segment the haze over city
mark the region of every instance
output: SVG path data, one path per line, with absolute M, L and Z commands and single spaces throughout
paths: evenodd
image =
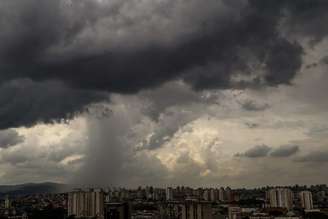
M 118 0 L 0 0 L 0 184 L 9 185 L 33 182 L 53 182 L 91 187 L 108 186 L 136 188 L 140 185 L 208 187 L 227 186 L 234 188 L 282 185 L 295 185 L 326 184 L 328 180 L 327 170 L 328 166 L 328 97 L 328 59 L 327 55 L 328 43 L 328 1 L 320 0 Z

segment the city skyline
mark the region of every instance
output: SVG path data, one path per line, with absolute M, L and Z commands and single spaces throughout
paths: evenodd
M 147 186 L 135 189 L 117 188 L 77 188 L 62 192 L 44 189 L 39 191 L 29 188 L 19 187 L 17 192 L 6 187 L 6 193 L 0 192 L 0 217 L 7 219 L 41 219 L 45 218 L 70 219 L 84 219 L 88 218 L 97 219 L 326 219 L 328 215 L 327 207 L 328 189 L 327 185 L 320 185 L 308 187 L 296 185 L 292 187 L 268 187 L 256 189 L 208 188 L 191 188 L 181 186 L 177 187 L 157 188 Z M 34 189 L 42 188 L 35 185 Z
M 263 186 L 328 184 L 328 177 L 325 173 L 328 167 L 328 57 L 327 0 L 321 0 L 89 0 L 2 0 L 0 7 L 0 185 L 11 185 L 38 182 L 53 182 L 71 185 L 102 187 L 107 185 L 134 188 L 140 185 L 162 187 L 183 185 L 195 188 L 200 187 L 230 186 L 234 188 L 254 188 Z M 303 194 L 303 200 L 309 200 L 309 194 Z

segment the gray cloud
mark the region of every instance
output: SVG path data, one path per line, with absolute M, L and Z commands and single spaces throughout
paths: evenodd
M 259 145 L 251 148 L 250 149 L 243 153 L 236 154 L 236 156 L 241 157 L 255 158 L 262 157 L 287 157 L 291 156 L 295 154 L 299 151 L 299 146 L 295 145 L 287 145 L 281 146 L 277 148 L 273 148 L 266 145 Z
M 173 135 L 179 131 L 179 129 L 192 120 L 197 118 L 197 114 L 192 113 L 188 113 L 173 111 L 169 111 L 162 113 L 160 117 L 157 122 L 157 128 L 151 136 L 148 142 L 145 142 L 144 148 L 145 147 L 149 149 L 156 149 L 160 147 L 166 142 L 172 139 Z
M 11 146 L 13 146 L 20 143 L 24 141 L 24 137 L 18 134 L 17 131 L 10 129 L 8 130 L 6 130 L 0 131 L 0 148 L 7 148 Z
M 249 128 L 253 129 L 254 128 L 258 128 L 260 125 L 256 123 L 248 122 L 246 122 L 245 125 Z
M 323 24 L 328 21 L 328 17 L 326 13 L 324 13 L 325 9 L 328 5 L 327 1 L 323 0 L 307 1 L 309 0 L 301 0 L 296 2 L 288 0 L 283 0 L 279 2 L 285 5 L 289 10 L 285 12 L 287 17 L 286 21 L 290 32 L 294 33 L 309 36 L 313 44 L 321 40 L 326 36 L 328 32 L 328 28 Z
M 328 162 L 328 151 L 312 151 L 314 152 L 309 152 L 308 154 L 301 156 L 295 159 L 295 161 L 300 162 L 312 162 L 317 163 Z
M 328 56 L 326 56 L 324 57 L 320 60 L 321 65 L 322 64 L 328 64 Z
M 326 136 L 326 135 L 328 132 L 328 127 L 326 125 L 322 125 L 324 126 L 314 127 L 310 129 L 309 130 L 307 133 L 308 135 L 313 137 L 318 136 Z
M 28 162 L 29 162 L 37 158 L 37 157 L 30 153 L 26 153 L 26 151 L 22 151 L 21 150 L 17 151 L 13 151 L 15 152 L 7 151 L 1 154 L 1 160 L 2 162 L 6 162 L 7 164 L 16 165 L 21 165 L 21 164 L 25 165 L 27 161 Z
M 255 158 L 262 157 L 266 157 L 269 153 L 271 151 L 271 147 L 270 147 L 266 145 L 259 145 L 251 148 L 245 152 L 240 154 L 237 154 L 237 156 L 242 157 Z
M 275 157 L 288 157 L 295 154 L 296 153 L 300 150 L 298 145 L 287 145 L 285 146 L 281 146 L 272 150 L 270 154 L 270 156 Z
M 249 100 L 247 100 L 240 102 L 240 104 L 242 108 L 243 109 L 247 111 L 262 111 L 267 109 L 271 106 L 269 104 L 265 103 L 260 103 L 253 100 L 247 99 Z
M 196 102 L 204 102 L 200 94 L 194 91 L 186 84 L 181 81 L 173 81 L 175 82 L 166 83 L 159 87 L 155 89 L 149 89 L 138 93 L 138 96 L 145 99 L 149 104 L 146 110 L 147 115 L 149 115 L 153 120 L 158 120 L 161 113 L 173 106 L 180 105 L 186 107 L 191 105 Z M 168 95 L 169 92 L 175 95 Z

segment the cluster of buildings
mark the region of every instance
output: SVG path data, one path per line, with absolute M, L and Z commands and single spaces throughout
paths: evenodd
M 245 214 L 245 209 L 237 206 L 228 208 L 229 212 L 229 219 L 241 219 L 247 215 L 247 218 L 252 219 L 301 219 L 307 213 L 316 212 L 320 212 L 319 209 L 314 209 L 313 202 L 312 193 L 309 191 L 302 191 L 295 194 L 291 189 L 287 188 L 274 188 L 266 191 L 266 198 L 262 208 L 256 209 L 252 209 L 251 214 Z
M 39 194 L 11 197 L 7 196 L 0 198 L 0 219 L 44 219 L 48 218 L 63 219 L 315 219 L 328 218 L 328 188 L 325 186 L 306 187 L 302 186 L 251 189 L 209 188 L 170 187 L 166 188 L 140 187 L 136 189 L 115 188 L 107 189 L 76 189 L 68 193 L 56 194 Z
M 266 194 L 269 205 L 268 207 L 277 208 L 284 208 L 288 210 L 292 210 L 295 206 L 304 209 L 305 211 L 309 211 L 314 210 L 312 193 L 309 191 L 302 191 L 298 193 L 296 197 L 294 193 L 291 189 L 287 188 L 278 188 L 274 189 L 270 189 Z
M 174 189 L 174 188 L 170 187 L 166 188 L 166 201 L 175 200 L 195 199 L 213 202 L 217 201 L 224 202 L 230 202 L 234 201 L 239 200 L 238 194 L 233 192 L 231 188 L 230 187 L 224 188 L 222 187 L 218 189 L 216 188 L 212 188 L 204 189 L 202 188 L 194 189 L 182 187 L 178 187 Z
M 36 217 L 41 214 L 39 213 L 47 211 L 48 213 L 53 215 L 56 214 L 63 218 L 67 215 L 67 194 L 34 194 L 32 195 L 12 195 L 12 197 L 7 195 L 1 199 L 0 197 L 0 219 L 38 219 L 43 217 Z M 62 213 L 58 214 L 58 211 L 54 213 L 53 209 L 57 209 Z
M 212 218 L 212 202 L 196 199 L 191 199 L 179 200 L 172 197 L 167 197 L 168 193 L 163 190 L 156 190 L 156 192 L 152 193 L 147 196 L 146 190 L 140 190 L 135 192 L 115 191 L 106 192 L 102 190 L 95 190 L 91 189 L 83 190 L 78 189 L 68 194 L 68 216 L 74 215 L 75 218 L 86 218 L 109 219 L 145 219 L 176 218 L 187 219 L 191 218 L 199 219 Z
M 99 189 L 77 190 L 70 192 L 68 196 L 68 215 L 77 218 L 118 219 L 223 219 L 307 219 L 306 214 L 317 213 L 321 213 L 325 215 L 325 209 L 315 209 L 311 191 L 306 190 L 302 191 L 294 191 L 290 188 L 271 188 L 261 191 L 254 191 L 253 196 L 245 195 L 250 199 L 240 199 L 245 196 L 242 191 L 234 190 L 228 188 L 202 188 L 194 189 L 186 187 L 182 187 L 161 189 L 149 187 L 134 190 L 121 189 L 103 190 Z
M 0 214 L 9 219 L 27 219 L 27 216 L 25 212 L 23 212 L 23 213 L 19 211 L 13 206 L 11 201 L 7 195 L 4 200 L 3 205 L 1 207 Z

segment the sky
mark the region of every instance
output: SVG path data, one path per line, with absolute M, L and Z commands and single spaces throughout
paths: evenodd
M 322 0 L 93 0 L 1 0 L 0 8 L 0 184 L 14 184 L 48 181 L 89 186 L 115 186 L 136 187 L 140 185 L 167 186 L 185 185 L 195 187 L 208 186 L 255 187 L 269 185 L 317 184 L 328 184 L 328 177 L 325 173 L 328 167 L 328 72 L 328 13 L 328 1 Z

